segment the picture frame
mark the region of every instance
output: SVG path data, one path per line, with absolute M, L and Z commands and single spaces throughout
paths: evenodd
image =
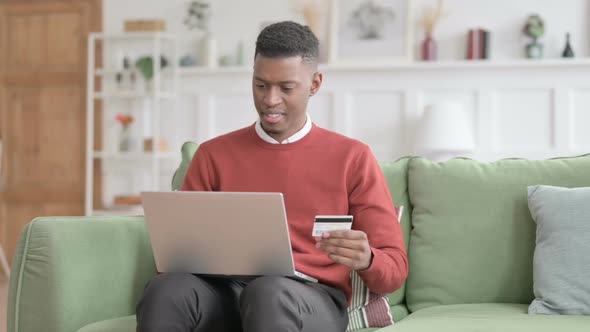
M 332 0 L 331 4 L 330 37 L 330 63 L 335 64 L 395 64 L 411 62 L 413 55 L 411 20 L 411 0 Z

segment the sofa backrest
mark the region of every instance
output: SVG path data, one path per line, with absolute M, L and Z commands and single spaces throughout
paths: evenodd
M 396 206 L 404 206 L 401 222 L 406 248 L 408 249 L 410 238 L 411 223 L 412 207 L 410 203 L 408 191 L 408 166 L 411 160 L 411 157 L 405 157 L 393 162 L 381 162 L 380 165 L 387 182 L 393 201 Z M 405 293 L 406 283 L 402 287 L 395 292 L 389 295 L 389 300 L 391 307 L 405 302 Z
M 413 209 L 409 253 L 410 270 L 406 291 L 406 301 L 411 312 L 431 306 L 465 303 L 530 303 L 533 298 L 532 264 L 535 241 L 535 225 L 529 213 L 527 201 L 527 186 L 538 184 L 568 187 L 581 187 L 590 186 L 590 154 L 586 156 L 537 161 L 520 159 L 509 159 L 491 163 L 484 163 L 466 159 L 453 159 L 444 163 L 435 163 L 422 158 L 413 158 L 409 163 L 409 197 Z
M 182 186 L 185 177 L 189 166 L 194 154 L 198 148 L 198 143 L 189 141 L 183 144 L 181 150 L 181 162 L 179 166 L 175 172 L 172 179 L 171 188 L 173 190 L 180 190 Z

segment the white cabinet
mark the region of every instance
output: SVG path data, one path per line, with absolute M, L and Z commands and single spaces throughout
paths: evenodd
M 170 189 L 169 182 L 174 168 L 180 160 L 179 147 L 181 143 L 175 129 L 180 120 L 177 105 L 178 58 L 176 36 L 159 33 L 127 33 L 114 35 L 94 33 L 89 36 L 88 46 L 87 137 L 85 215 L 116 214 L 142 214 L 140 206 L 135 204 L 141 191 Z M 95 50 L 103 53 L 99 60 L 95 59 Z M 101 142 L 95 142 L 95 137 L 101 137 Z M 95 177 L 95 171 L 101 172 L 100 176 Z M 94 197 L 98 191 L 101 197 Z M 99 178 L 102 183 L 94 183 Z

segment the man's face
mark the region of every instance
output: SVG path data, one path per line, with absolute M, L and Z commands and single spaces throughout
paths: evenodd
M 253 80 L 253 92 L 254 102 L 261 121 L 262 128 L 272 137 L 280 143 L 298 131 L 305 125 L 307 104 L 310 96 L 315 94 L 319 90 L 322 80 L 322 74 L 316 71 L 315 66 L 303 62 L 301 56 L 282 58 L 271 58 L 262 56 L 258 54 L 255 58 Z

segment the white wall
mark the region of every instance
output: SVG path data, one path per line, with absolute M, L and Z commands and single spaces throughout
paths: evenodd
M 360 140 L 370 145 L 379 160 L 395 160 L 405 155 L 422 154 L 414 145 L 417 126 L 427 105 L 449 102 L 459 104 L 464 111 L 475 141 L 475 150 L 469 155 L 479 160 L 494 160 L 511 157 L 542 159 L 551 157 L 573 155 L 590 152 L 590 132 L 586 129 L 589 117 L 590 82 L 587 78 L 590 74 L 590 60 L 572 62 L 539 62 L 515 61 L 493 64 L 480 63 L 476 64 L 454 63 L 436 65 L 386 66 L 362 68 L 325 67 L 323 71 L 326 78 L 319 94 L 310 99 L 309 112 L 314 122 L 320 126 Z M 252 123 L 256 117 L 251 101 L 250 83 L 251 71 L 244 69 L 228 75 L 222 72 L 208 71 L 188 72 L 181 75 L 179 89 L 185 104 L 182 108 L 195 113 L 194 125 L 184 122 L 175 127 L 175 132 L 190 133 L 200 142 Z M 454 123 L 445 123 L 448 129 L 452 130 Z
M 545 18 L 548 31 L 543 39 L 547 57 L 557 57 L 562 50 L 565 31 L 571 32 L 576 56 L 590 57 L 590 0 L 445 0 L 447 9 L 453 13 L 436 31 L 441 61 L 463 59 L 466 31 L 470 28 L 481 26 L 492 30 L 492 55 L 496 62 L 488 63 L 451 62 L 432 65 L 428 64 L 344 68 L 336 66 L 325 66 L 325 82 L 320 93 L 310 102 L 310 113 L 314 121 L 323 127 L 360 139 L 369 144 L 380 160 L 393 160 L 404 155 L 417 153 L 413 148 L 414 131 L 426 104 L 444 101 L 459 102 L 467 111 L 476 141 L 476 148 L 472 156 L 481 160 L 494 160 L 506 157 L 544 158 L 590 152 L 590 134 L 586 128 L 590 117 L 590 60 L 542 62 L 504 60 L 522 58 L 523 40 L 520 30 L 524 20 L 530 13 L 537 12 Z M 181 71 L 179 79 L 178 117 L 166 115 L 166 119 L 176 119 L 171 123 L 161 122 L 162 136 L 176 137 L 177 144 L 187 140 L 202 141 L 252 123 L 256 116 L 251 99 L 251 68 L 234 68 L 225 70 L 191 69 Z M 234 52 L 239 39 L 246 40 L 246 61 L 252 60 L 254 42 L 261 22 L 288 19 L 302 20 L 290 10 L 290 0 L 213 0 L 212 30 L 217 40 L 220 54 Z M 187 0 L 104 0 L 105 32 L 122 32 L 124 19 L 160 17 L 166 20 L 169 33 L 189 34 L 183 23 Z M 139 165 L 146 164 L 144 158 L 131 165 L 129 159 L 107 159 L 105 163 L 105 204 L 109 205 L 115 192 L 150 190 L 149 172 L 138 172 Z M 175 151 L 161 166 L 160 190 L 167 189 L 179 156 Z M 427 4 L 432 5 L 436 0 L 412 0 L 415 15 Z M 124 104 L 106 105 L 113 114 Z M 416 46 L 422 33 L 416 29 Z M 175 108 L 164 104 L 163 109 L 169 111 Z M 116 134 L 107 137 L 116 140 Z
M 539 13 L 545 20 L 547 31 L 542 40 L 545 44 L 546 57 L 558 57 L 564 46 L 565 32 L 571 32 L 574 50 L 578 56 L 590 56 L 590 1 L 584 0 L 445 0 L 445 6 L 451 14 L 441 24 L 435 33 L 439 46 L 439 59 L 460 59 L 464 57 L 466 32 L 469 28 L 480 26 L 492 30 L 492 56 L 497 59 L 516 58 L 522 57 L 522 46 L 526 41 L 521 32 L 522 25 L 527 16 L 532 13 Z M 247 46 L 246 51 L 246 60 L 251 60 L 254 42 L 261 22 L 289 19 L 303 21 L 292 9 L 292 0 L 211 0 L 213 14 L 210 28 L 217 39 L 219 54 L 233 53 L 239 41 L 243 40 Z M 188 0 L 104 0 L 104 31 L 109 32 L 122 32 L 124 20 L 132 18 L 162 18 L 167 22 L 168 32 L 195 36 L 196 32 L 190 32 L 183 24 Z M 412 18 L 416 46 L 423 35 L 416 21 L 425 6 L 436 4 L 436 0 L 410 0 L 413 8 Z

